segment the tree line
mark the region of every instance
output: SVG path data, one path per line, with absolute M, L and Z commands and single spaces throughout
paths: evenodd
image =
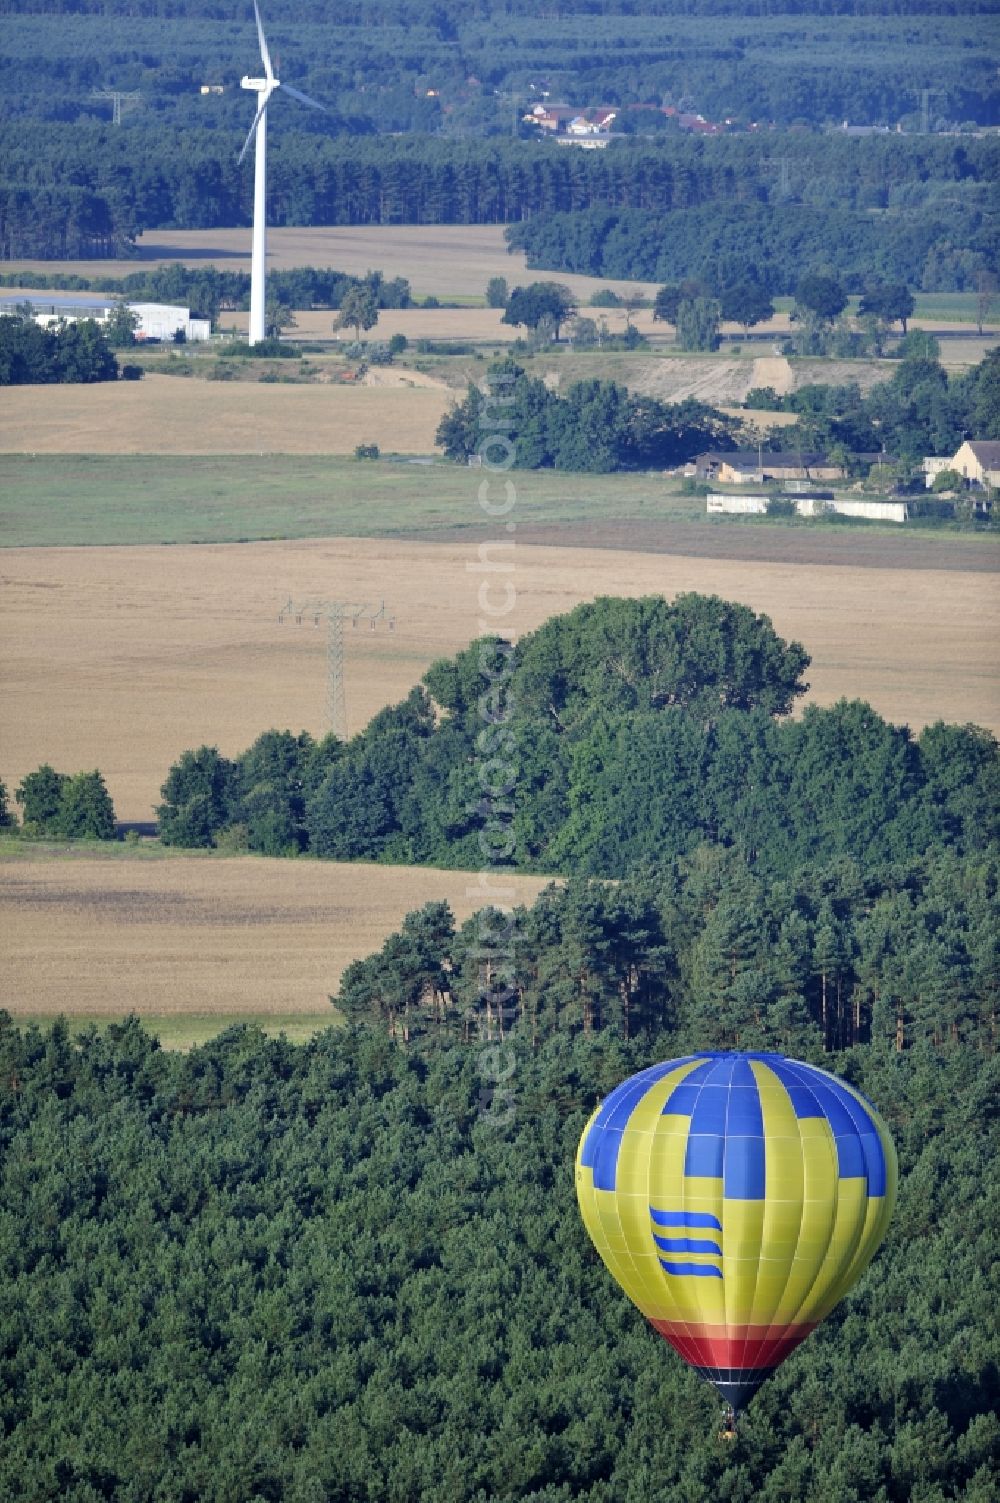
M 851 858 L 805 864 L 779 879 L 761 878 L 736 851 L 704 845 L 658 868 L 640 865 L 617 883 L 575 877 L 547 887 L 531 907 L 483 908 L 458 926 L 447 903 L 436 902 L 411 913 L 375 954 L 348 965 L 333 1001 L 351 1022 L 375 1027 L 407 1046 L 420 1038 L 501 1041 L 511 1035 L 538 1044 L 553 1037 L 604 1034 L 624 1040 L 676 1032 L 714 1050 L 775 1048 L 799 1058 L 870 1045 L 900 1053 L 914 1046 L 944 1047 L 961 1043 L 993 1054 L 997 1045 L 1000 965 L 997 851 L 964 857 L 938 849 L 919 859 L 865 871 Z
M 168 772 L 158 813 L 162 841 L 179 846 L 223 845 L 277 854 L 302 852 L 340 860 L 369 859 L 477 868 L 486 850 L 499 850 L 502 864 L 527 870 L 624 877 L 643 866 L 659 867 L 706 844 L 738 852 L 754 871 L 778 878 L 811 863 L 850 860 L 866 871 L 942 849 L 972 856 L 997 840 L 1000 814 L 1000 749 L 989 731 L 937 723 L 915 736 L 857 700 L 789 715 L 805 691 L 809 656 L 800 644 L 783 642 L 767 618 L 713 596 L 681 595 L 675 601 L 603 599 L 551 620 L 515 645 L 490 637 L 431 667 L 405 701 L 383 710 L 349 743 L 270 730 L 235 761 L 208 747 L 186 751 Z
M 71 839 L 114 840 L 117 834 L 117 823 L 113 804 L 100 770 L 80 772 L 74 775 L 58 772 L 50 764 L 42 764 L 39 768 L 25 776 L 15 791 L 15 801 L 20 810 L 21 824 L 17 825 L 5 784 L 0 780 L 0 829 L 9 832 L 17 829 L 26 836 Z
M 797 424 L 781 430 L 782 447 L 835 450 L 849 462 L 852 454 L 876 453 L 883 447 L 888 455 L 914 465 L 925 455 L 953 455 L 967 436 L 982 440 L 1000 440 L 1000 347 L 989 352 L 980 364 L 959 375 L 948 376 L 938 359 L 935 342 L 918 330 L 906 337 L 913 352 L 900 361 L 889 380 L 877 384 L 865 395 L 855 383 L 840 385 L 809 384 L 780 397 L 770 388 L 749 390 L 746 406 L 797 413 Z
M 573 382 L 559 395 L 509 357 L 490 366 L 484 387 L 470 383 L 464 401 L 456 403 L 440 422 L 435 439 L 450 459 L 464 463 L 475 456 L 514 462 L 515 466 L 605 473 L 622 470 L 673 467 L 710 448 L 733 448 L 734 424 L 716 410 L 691 398 L 675 405 L 632 394 L 615 382 L 596 379 Z
M 313 136 L 290 128 L 275 132 L 269 153 L 269 222 L 273 224 L 492 223 L 540 221 L 524 246 L 532 259 L 572 269 L 666 281 L 727 260 L 781 270 L 798 253 L 797 271 L 805 269 L 806 255 L 850 269 L 940 291 L 962 286 L 996 247 L 985 215 L 999 164 L 996 139 L 872 137 L 859 140 L 808 134 L 781 137 L 780 154 L 789 175 L 787 192 L 775 170 L 776 141 L 770 135 L 622 142 L 600 152 L 564 151 L 550 142 L 443 138 L 421 135 L 370 138 Z M 0 259 L 125 255 L 139 230 L 167 227 L 201 228 L 249 224 L 252 214 L 252 173 L 236 164 L 243 131 L 77 125 L 73 130 L 41 122 L 16 122 L 0 127 L 6 181 L 0 193 Z M 643 234 L 667 237 L 643 248 Z M 661 251 L 670 264 L 656 271 Z M 824 225 L 831 245 L 824 253 Z
M 217 321 L 220 311 L 247 310 L 250 296 L 250 273 L 172 263 L 134 272 L 121 277 L 89 276 L 73 273 L 31 273 L 34 290 L 96 291 L 132 301 L 151 301 L 190 307 L 193 316 Z M 294 309 L 327 308 L 337 311 L 351 289 L 361 288 L 373 296 L 377 308 L 404 308 L 412 305 L 410 285 L 404 277 L 387 278 L 377 269 L 359 277 L 330 268 L 303 267 L 268 271 L 268 296 L 278 304 Z M 24 273 L 0 273 L 0 286 L 20 287 L 24 280 Z
M 617 208 L 610 206 L 537 214 L 507 229 L 510 248 L 525 251 L 530 268 L 667 283 L 688 278 L 704 282 L 712 295 L 748 279 L 772 295 L 794 295 L 804 271 L 831 271 L 842 278 L 847 292 L 864 292 L 866 282 L 902 283 L 926 291 L 974 291 L 981 275 L 994 273 L 1000 262 L 1000 243 L 995 217 L 987 205 L 909 204 L 881 212 L 844 207 L 838 194 L 831 203 L 700 203 L 681 209 Z
M 0 315 L 0 386 L 25 384 L 90 383 L 116 380 L 122 373 L 105 333 L 93 319 L 78 320 L 62 326 L 43 328 L 29 315 Z

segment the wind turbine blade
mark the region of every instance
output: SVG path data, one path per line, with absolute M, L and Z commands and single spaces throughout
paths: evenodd
M 287 84 L 280 84 L 282 91 L 290 95 L 305 104 L 326 113 L 329 112 L 326 106 L 316 101 L 301 91 Z
M 261 119 L 266 109 L 269 97 L 269 93 L 264 95 L 238 159 L 238 166 L 242 163 L 254 138 Z
M 266 42 L 259 8 L 258 0 L 254 0 L 254 9 L 262 61 L 264 65 L 266 78 L 269 82 L 274 79 L 274 75 L 270 57 Z

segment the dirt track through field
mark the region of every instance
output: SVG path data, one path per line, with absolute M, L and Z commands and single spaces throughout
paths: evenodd
M 447 900 L 460 921 L 490 900 L 476 875 L 409 868 L 306 861 L 180 856 L 157 860 L 137 856 L 34 858 L 0 858 L 0 1005 L 15 1014 L 120 1015 L 132 1011 L 147 1016 L 218 1013 L 221 1027 L 226 1015 L 316 1013 L 320 1024 L 334 1021 L 328 1002 L 346 964 L 377 949 L 408 912 L 430 901 Z M 517 900 L 530 902 L 544 883 L 541 878 L 506 878 Z
M 479 541 L 473 537 L 448 543 L 361 539 L 202 546 L 20 549 L 0 555 L 0 617 L 6 648 L 0 669 L 0 772 L 10 789 L 44 760 L 65 771 L 101 767 L 123 820 L 149 820 L 167 769 L 183 749 L 209 743 L 235 755 L 269 726 L 324 731 L 326 632 L 310 623 L 278 625 L 277 610 L 287 595 L 386 602 L 396 618 L 396 631 L 349 631 L 345 647 L 349 726 L 357 732 L 381 705 L 401 700 L 434 658 L 453 653 L 487 628 L 522 634 L 554 614 L 599 594 L 715 592 L 769 613 L 781 635 L 801 639 L 812 654 L 812 700 L 865 697 L 885 716 L 918 727 L 931 720 L 976 721 L 1000 732 L 1000 692 L 990 645 L 1000 626 L 995 575 L 970 570 L 884 567 L 913 539 L 847 537 L 838 563 L 810 564 L 808 551 L 776 561 L 682 555 L 684 528 L 675 528 L 680 547 L 652 553 L 650 534 L 625 532 L 637 548 L 518 546 L 511 556 L 494 547 L 492 561 L 513 559 L 512 574 L 477 570 Z M 782 529 L 780 536 L 812 548 L 817 534 Z M 477 598 L 498 611 L 508 602 L 507 581 L 515 592 L 510 612 L 489 617 Z M 732 538 L 749 553 L 758 534 L 733 530 Z M 476 517 L 476 486 L 470 479 L 469 510 Z M 854 547 L 867 553 L 863 569 L 850 556 Z M 941 561 L 957 555 L 942 547 Z

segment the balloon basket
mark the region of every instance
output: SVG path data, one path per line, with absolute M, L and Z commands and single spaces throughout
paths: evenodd
M 736 1412 L 730 1404 L 726 1404 L 723 1408 L 722 1419 L 722 1425 L 718 1433 L 718 1440 L 725 1442 L 734 1442 L 737 1438 L 737 1417 Z

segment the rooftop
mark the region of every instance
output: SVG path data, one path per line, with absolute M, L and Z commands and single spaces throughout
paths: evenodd
M 969 440 L 968 445 L 977 460 L 982 464 L 990 468 L 1000 467 L 1000 441 L 974 440 Z

